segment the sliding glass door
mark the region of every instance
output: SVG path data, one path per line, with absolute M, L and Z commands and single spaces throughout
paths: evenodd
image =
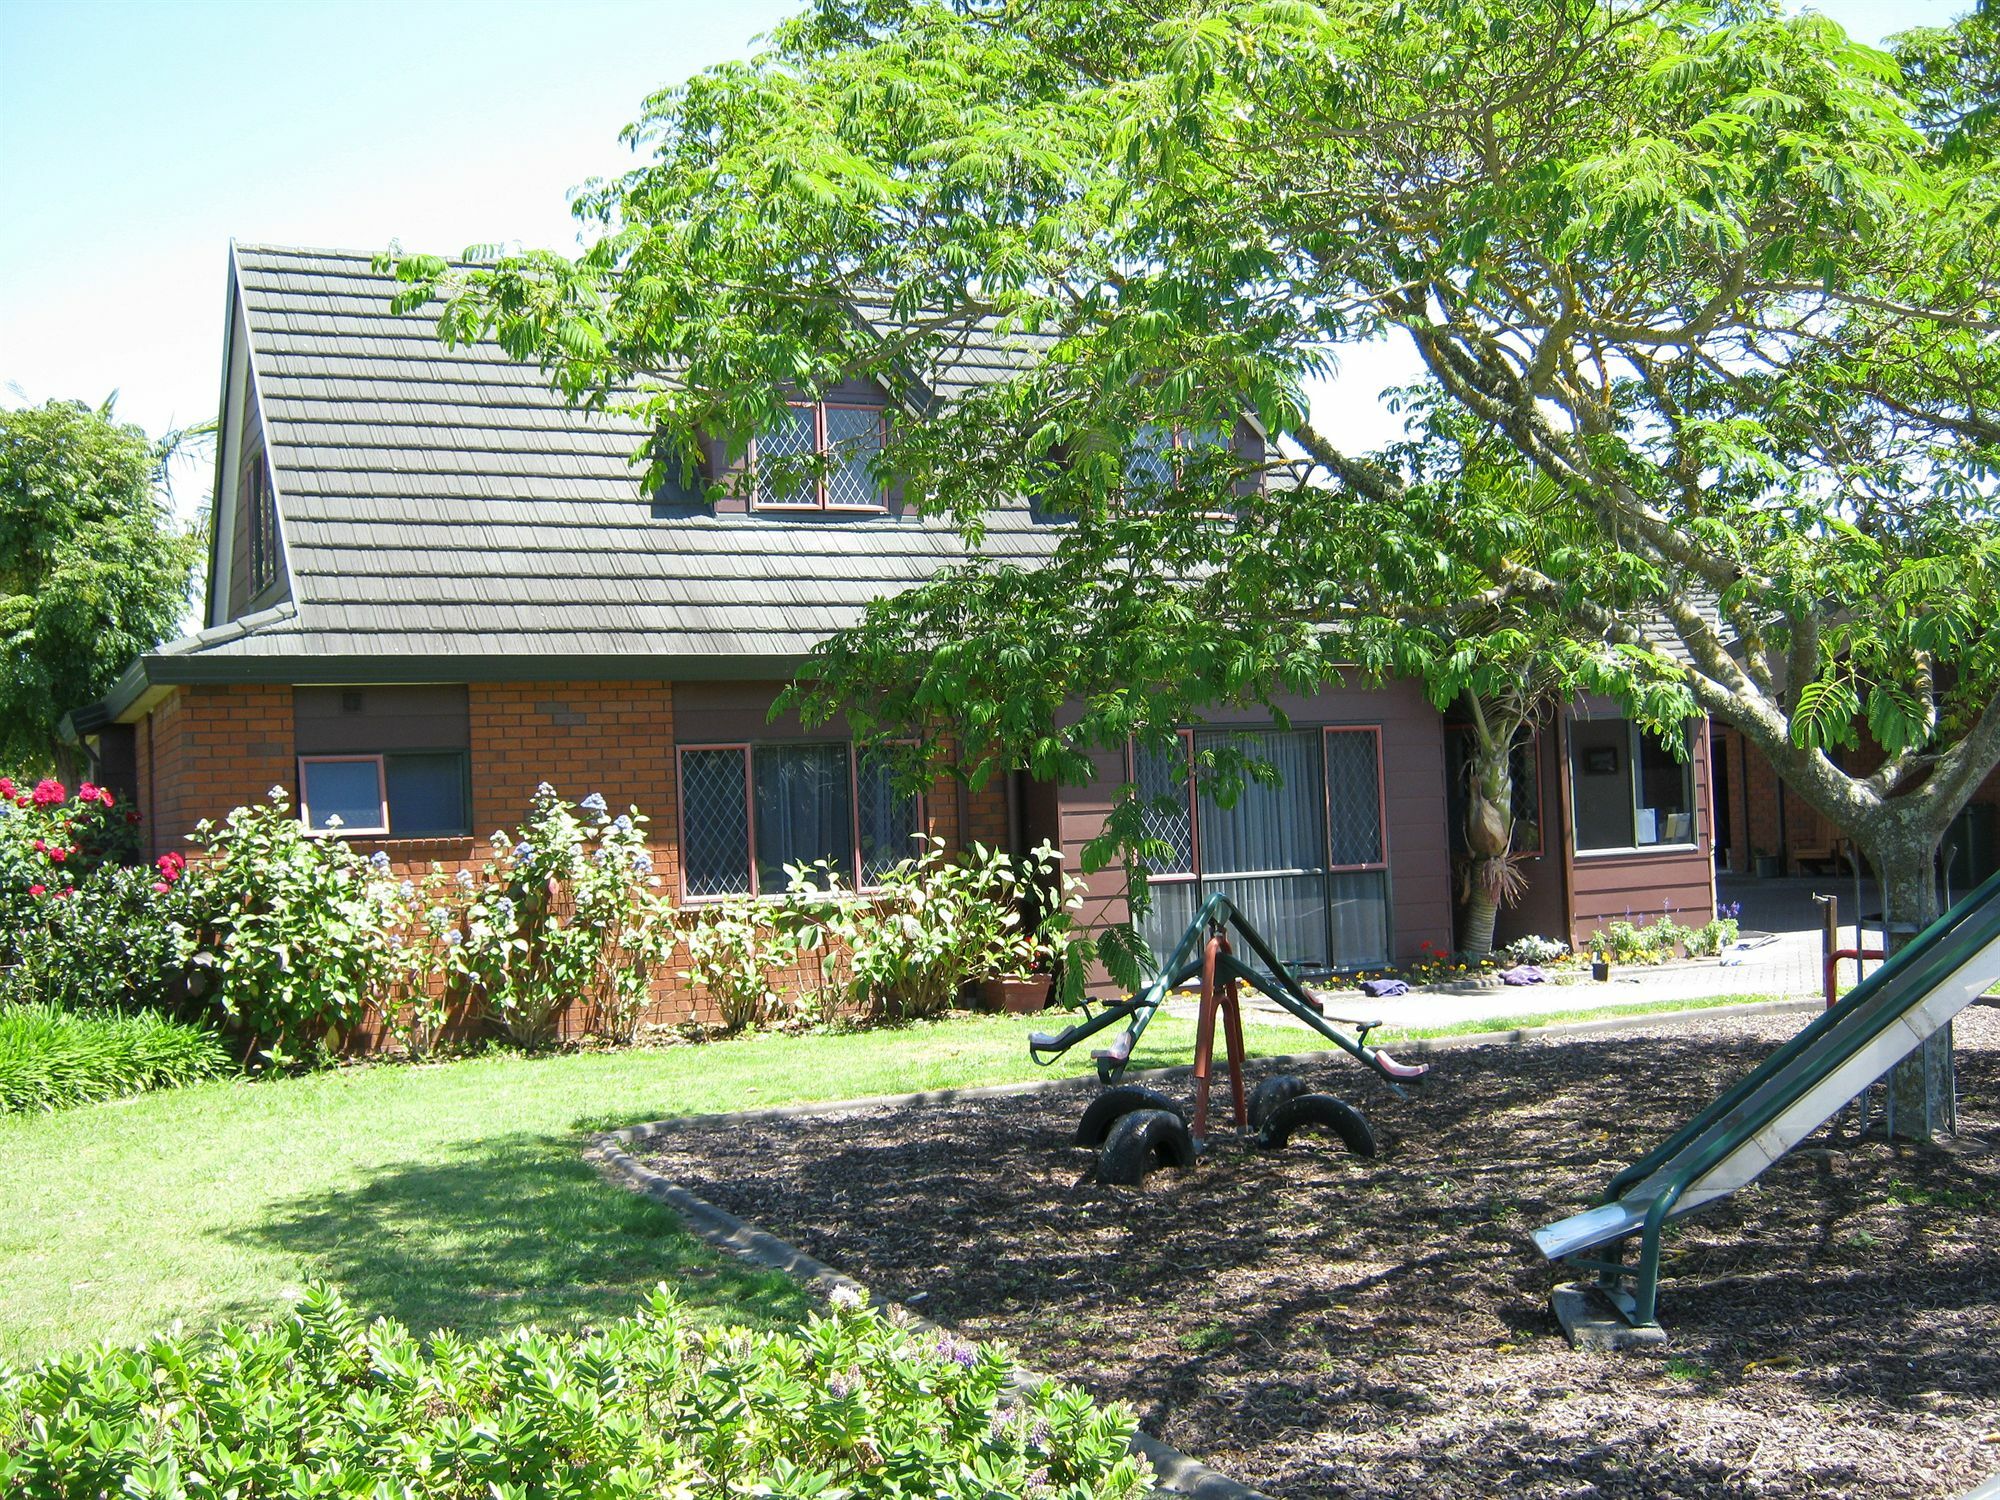
M 1301 730 L 1198 730 L 1180 734 L 1175 753 L 1135 753 L 1133 776 L 1147 807 L 1151 907 L 1139 925 L 1157 960 L 1165 958 L 1204 899 L 1217 893 L 1227 895 L 1287 967 L 1306 973 L 1358 968 L 1386 961 L 1390 943 L 1379 734 L 1374 725 Z M 1226 745 L 1277 772 L 1276 784 L 1247 777 L 1232 805 L 1225 806 L 1195 773 L 1201 751 Z

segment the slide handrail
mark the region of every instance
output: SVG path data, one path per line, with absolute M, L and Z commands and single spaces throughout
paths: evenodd
M 1597 1201 L 1606 1205 L 1661 1170 L 1829 1033 L 1841 1027 L 1892 988 L 1912 986 L 1923 995 L 1970 956 L 1964 945 L 1984 946 L 2000 934 L 2000 873 L 1996 873 L 1894 954 L 1882 966 L 1651 1151 L 1613 1176 Z M 1899 1018 L 1902 1008 L 1885 1005 L 1871 1023 L 1852 1031 L 1850 1046 L 1829 1052 L 1807 1070 L 1800 1085 L 1783 1097 L 1777 1097 L 1731 1132 L 1696 1155 L 1699 1171 L 1684 1172 L 1689 1163 L 1677 1163 L 1673 1176 L 1684 1188 L 1759 1131 Z

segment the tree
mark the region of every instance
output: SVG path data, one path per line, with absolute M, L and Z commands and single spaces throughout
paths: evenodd
M 1993 487 L 2000 412 L 2000 174 L 1991 170 L 1991 50 L 1976 20 L 1908 44 L 1913 75 L 1817 15 L 1784 16 L 1771 0 L 1158 0 L 1051 0 L 1008 6 L 824 0 L 759 55 L 653 97 L 630 136 L 652 159 L 578 199 L 605 233 L 578 261 L 538 252 L 455 272 L 434 257 L 404 257 L 405 306 L 443 294 L 446 338 L 492 333 L 581 403 L 625 402 L 659 426 L 653 477 L 691 456 L 702 432 L 742 445 L 794 389 L 864 375 L 908 399 L 880 462 L 976 541 L 993 496 L 1031 495 L 1074 522 L 1034 569 L 978 560 L 880 606 L 818 655 L 809 700 L 868 722 L 949 726 L 979 761 L 1077 775 L 1089 747 L 1154 736 L 1194 709 L 1359 670 L 1448 679 L 1470 623 L 1509 613 L 1537 622 L 1559 674 L 1662 726 L 1702 711 L 1734 727 L 1871 860 L 1901 929 L 1935 916 L 1934 849 L 1945 826 L 2000 757 L 2000 541 Z M 1439 486 L 1404 454 L 1350 454 L 1314 427 L 1302 393 L 1350 341 L 1386 333 L 1414 343 L 1461 458 L 1516 482 Z M 1243 412 L 1295 442 L 1257 465 L 1217 449 L 1162 494 L 1133 503 L 1129 457 L 1151 430 L 1223 431 Z M 948 404 L 926 396 L 972 330 L 1019 338 L 1019 369 Z M 1113 817 L 1109 841 L 1144 856 L 1138 819 Z
M 156 444 L 139 428 L 115 421 L 110 402 L 95 411 L 80 402 L 52 401 L 38 407 L 0 411 L 0 636 L 7 664 L 0 674 L 0 763 L 55 766 L 65 779 L 74 779 L 75 750 L 57 734 L 62 717 L 102 696 L 129 661 L 175 633 L 187 608 L 190 577 L 200 551 L 200 535 L 176 524 L 160 490 L 164 471 L 183 434 Z

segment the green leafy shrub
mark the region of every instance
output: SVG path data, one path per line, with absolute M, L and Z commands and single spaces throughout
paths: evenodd
M 59 895 L 35 900 L 28 920 L 12 932 L 8 965 L 0 970 L 0 1003 L 46 1001 L 77 1010 L 155 1008 L 172 1011 L 186 1002 L 186 981 L 195 943 L 187 922 L 185 893 L 161 869 L 106 866 L 88 872 Z
M 685 915 L 681 931 L 689 962 L 683 974 L 706 994 L 724 1031 L 734 1032 L 767 1024 L 783 1015 L 786 1002 L 770 982 L 770 971 L 786 957 L 784 950 L 795 950 L 799 941 L 796 925 L 787 929 L 783 938 L 773 920 L 774 908 L 753 898 L 733 898 L 704 904 Z
M 186 879 L 189 924 L 199 936 L 193 963 L 211 977 L 209 996 L 229 1028 L 255 1038 L 274 1067 L 296 1061 L 314 1047 L 334 1048 L 391 989 L 395 966 L 386 911 L 393 889 L 386 854 L 366 858 L 343 839 L 313 834 L 292 814 L 285 789 L 273 786 L 266 803 L 234 809 L 222 823 L 201 822 L 196 833 L 208 852 Z
M 206 1031 L 150 1012 L 81 1014 L 47 1003 L 0 1006 L 0 1113 L 51 1110 L 200 1081 L 223 1073 L 230 1063 L 217 1037 Z
M 555 1040 L 563 1012 L 576 1000 L 588 1003 L 595 1028 L 612 1041 L 630 1041 L 649 994 L 649 976 L 670 928 L 668 905 L 658 896 L 645 834 L 646 819 L 635 809 L 613 818 L 602 796 L 594 793 L 572 805 L 542 782 L 524 824 L 514 834 L 494 833 L 491 858 L 478 878 L 466 911 L 462 940 L 450 932 L 456 972 L 473 986 L 491 1016 L 514 1042 L 533 1049 Z
M 899 1330 L 871 1312 L 841 1305 L 792 1334 L 691 1328 L 664 1289 L 635 1317 L 582 1336 L 525 1331 L 476 1342 L 441 1333 L 426 1347 L 388 1319 L 364 1325 L 333 1292 L 313 1287 L 287 1321 L 264 1329 L 227 1328 L 213 1341 L 164 1336 L 131 1350 L 104 1348 L 55 1360 L 27 1375 L 0 1374 L 0 1491 L 72 1500 L 102 1496 L 425 1497 L 429 1500 L 589 1500 L 760 1495 L 837 1500 L 914 1495 L 1132 1500 L 1150 1491 L 1147 1465 L 1127 1452 L 1131 1418 L 1070 1388 L 1043 1384 L 1001 1407 L 1010 1362 L 1001 1351 Z
M 995 978 L 1047 970 L 1061 956 L 1067 990 L 1079 989 L 1089 967 L 1091 943 L 1074 937 L 1073 912 L 1080 899 L 1076 882 L 1062 871 L 1059 854 L 1045 844 L 1020 861 L 980 844 L 954 856 L 939 839 L 926 839 L 920 853 L 885 872 L 878 889 L 861 896 L 842 890 L 827 864 L 793 870 L 787 905 L 847 951 L 847 986 L 853 1011 L 867 1023 L 889 1023 L 935 1016 L 953 1004 L 968 986 Z M 1044 906 L 1042 920 L 1031 928 L 1023 914 L 1030 899 Z

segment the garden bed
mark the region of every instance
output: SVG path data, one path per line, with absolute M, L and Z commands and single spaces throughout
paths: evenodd
M 1368 1163 L 1316 1141 L 1269 1158 L 1220 1147 L 1218 1159 L 1187 1175 L 1155 1174 L 1143 1190 L 1100 1187 L 1069 1139 L 1085 1095 L 1067 1090 L 799 1119 L 690 1126 L 642 1148 L 651 1169 L 969 1336 L 1009 1340 L 1029 1365 L 1129 1403 L 1166 1442 L 1276 1496 L 1952 1496 L 2000 1462 L 2000 1012 L 1975 1008 L 1959 1024 L 1963 1134 L 1951 1149 L 1897 1149 L 1820 1133 L 1748 1191 L 1697 1216 L 1670 1237 L 1661 1310 L 1672 1344 L 1661 1353 L 1603 1357 L 1569 1350 L 1546 1309 L 1553 1275 L 1527 1244 L 1531 1229 L 1582 1206 L 1607 1176 L 1797 1028 L 1796 1015 L 1706 1018 L 1605 1037 L 1442 1052 L 1409 1103 L 1397 1103 L 1353 1065 L 1329 1060 L 1308 1075 L 1369 1111 L 1382 1151 Z

